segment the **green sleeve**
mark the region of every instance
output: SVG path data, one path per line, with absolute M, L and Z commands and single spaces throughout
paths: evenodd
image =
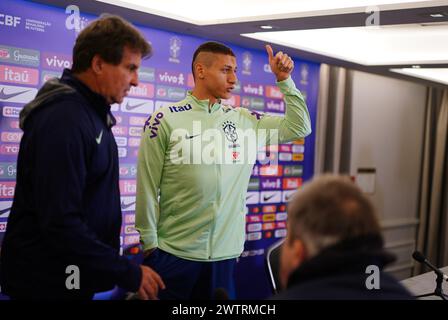
M 169 137 L 163 116 L 163 112 L 158 111 L 145 125 L 145 129 L 143 133 L 138 155 L 137 176 L 136 216 L 135 225 L 140 234 L 140 240 L 143 244 L 144 251 L 158 246 L 157 226 L 160 212 L 158 197 L 165 158 L 165 154 L 169 141 Z
M 302 95 L 295 85 L 294 81 L 289 77 L 288 79 L 278 82 L 277 85 L 284 96 L 284 100 L 286 105 L 286 109 L 285 116 L 275 116 L 253 112 L 242 108 L 242 112 L 246 113 L 251 119 L 257 132 L 257 137 L 264 141 L 260 143 L 272 144 L 289 142 L 297 139 L 305 137 L 312 132 L 309 113 L 304 99 Z M 266 135 L 262 134 L 263 131 Z

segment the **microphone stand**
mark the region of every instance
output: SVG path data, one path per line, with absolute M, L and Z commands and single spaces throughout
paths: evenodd
M 416 298 L 431 296 L 437 296 L 441 298 L 443 300 L 448 300 L 448 295 L 446 295 L 443 291 L 442 285 L 444 280 L 443 274 L 438 272 L 435 272 L 437 276 L 436 281 L 436 287 L 433 293 L 429 293 L 416 296 Z

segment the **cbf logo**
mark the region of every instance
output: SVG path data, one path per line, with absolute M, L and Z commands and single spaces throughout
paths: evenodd
M 88 23 L 87 19 L 80 16 L 80 11 L 78 6 L 74 5 L 70 5 L 66 7 L 66 14 L 70 14 L 69 15 L 66 19 L 65 24 L 67 30 L 72 30 L 74 29 L 77 34 L 80 33 L 81 30 L 85 28 Z
M 222 126 L 227 139 L 231 142 L 234 143 L 238 140 L 238 135 L 236 131 L 236 127 L 234 123 L 231 121 L 225 121 Z
M 248 52 L 244 52 L 242 56 L 243 58 L 242 63 L 243 61 L 243 67 L 242 74 L 247 75 L 251 75 L 252 56 L 249 52 Z
M 300 83 L 307 86 L 308 82 L 309 69 L 307 64 L 302 64 L 300 68 L 300 72 L 301 78 Z
M 180 61 L 179 59 L 182 42 L 178 37 L 171 37 L 170 40 L 170 49 L 169 47 L 170 54 L 169 61 L 175 63 L 180 63 Z

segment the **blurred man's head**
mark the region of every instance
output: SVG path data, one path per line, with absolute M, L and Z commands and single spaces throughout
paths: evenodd
M 230 48 L 220 43 L 214 42 L 206 42 L 199 46 L 194 53 L 192 63 L 192 70 L 195 81 L 195 88 L 199 88 L 203 94 L 212 99 L 229 99 L 237 81 L 236 69 L 237 69 L 235 54 L 233 52 Z
M 281 250 L 280 281 L 285 288 L 290 274 L 305 261 L 317 255 L 324 249 L 341 241 L 365 235 L 380 235 L 381 231 L 374 208 L 369 200 L 355 184 L 347 177 L 325 175 L 316 178 L 310 182 L 305 184 L 303 188 L 297 192 L 288 207 L 288 233 Z
M 88 85 L 92 86 L 93 90 L 105 97 L 108 103 L 120 103 L 127 94 L 131 87 L 138 85 L 138 69 L 141 63 L 141 59 L 149 56 L 152 50 L 150 45 L 136 28 L 123 19 L 117 16 L 107 15 L 103 15 L 98 19 L 90 23 L 78 36 L 73 51 L 73 61 L 72 72 L 79 75 L 88 72 L 90 81 L 88 81 Z

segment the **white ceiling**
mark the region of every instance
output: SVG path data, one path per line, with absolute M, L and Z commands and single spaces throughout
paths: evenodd
M 275 43 L 294 48 L 309 51 L 331 57 L 369 66 L 378 65 L 438 64 L 448 63 L 448 23 L 442 24 L 431 24 L 423 26 L 419 24 L 370 27 L 359 27 L 337 28 L 302 30 L 269 32 L 264 32 L 242 35 L 270 43 Z
M 253 39 L 266 43 L 276 44 L 286 50 L 290 48 L 335 59 L 341 62 L 354 63 L 373 68 L 377 66 L 395 68 L 401 66 L 437 64 L 446 66 L 448 62 L 448 12 L 444 9 L 444 16 L 437 18 L 433 17 L 429 20 L 419 20 L 422 14 L 428 18 L 429 13 L 438 13 L 439 8 L 432 11 L 427 8 L 448 6 L 448 0 L 273 0 L 152 0 L 97 0 L 91 3 L 106 3 L 148 14 L 175 21 L 196 25 L 200 28 L 213 28 L 219 33 L 229 34 L 229 28 L 237 35 L 245 31 L 238 30 L 241 23 L 257 21 L 259 23 L 244 32 L 259 30 L 261 32 L 240 34 L 248 40 Z M 434 66 L 426 66 L 433 69 L 428 71 L 423 67 L 418 69 L 398 69 L 393 71 L 405 75 L 447 84 L 447 69 L 434 69 Z M 410 9 L 419 11 L 418 15 L 414 15 L 415 20 L 404 22 L 395 16 L 398 20 L 381 25 L 382 12 L 395 12 L 400 16 L 400 11 L 405 12 Z M 354 22 L 365 14 L 366 20 L 372 10 L 378 10 L 380 26 L 360 26 Z M 280 23 L 272 31 L 259 29 L 262 24 L 273 24 Z M 356 27 L 327 27 L 326 22 L 332 25 L 356 25 Z M 309 23 L 314 16 L 321 22 L 310 27 Z M 417 21 L 432 21 L 424 24 L 397 24 Z M 288 18 L 304 18 L 306 22 L 302 24 L 293 19 L 289 22 Z M 357 18 L 350 16 L 344 14 L 358 14 Z M 382 17 L 387 21 L 387 13 Z M 445 22 L 439 23 L 432 22 L 438 20 Z M 296 26 L 299 30 L 290 30 Z
M 447 1 L 417 0 L 218 0 L 163 0 L 159 1 L 137 0 L 95 0 L 102 2 L 161 16 L 198 25 L 204 25 L 248 21 L 305 17 L 364 12 L 369 7 L 376 6 L 381 10 L 392 10 L 416 8 L 447 5 Z
M 406 75 L 420 78 L 448 85 L 448 68 L 404 68 L 402 69 L 391 69 L 391 71 Z

